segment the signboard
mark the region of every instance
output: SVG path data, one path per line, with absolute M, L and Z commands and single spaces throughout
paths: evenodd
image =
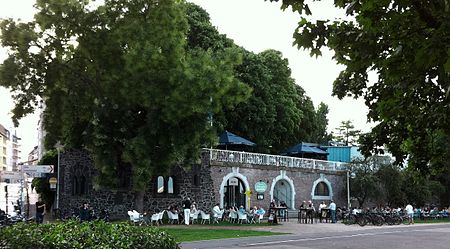
M 45 177 L 45 173 L 33 172 L 31 172 L 27 173 L 29 172 L 25 173 L 27 176 L 27 177 L 34 178 Z
M 28 174 L 29 173 L 38 173 L 42 174 L 49 173 L 53 173 L 54 171 L 54 166 L 52 165 L 22 165 L 22 171 Z
M 259 193 L 262 193 L 266 191 L 267 189 L 267 184 L 265 182 L 261 181 L 260 181 L 256 183 L 255 186 L 255 191 Z
M 3 182 L 7 181 L 10 183 L 16 183 L 23 179 L 22 173 L 21 172 L 11 171 L 1 171 L 0 174 L 0 180 Z
M 238 186 L 238 179 L 236 178 L 230 178 L 229 181 L 229 185 L 232 186 Z

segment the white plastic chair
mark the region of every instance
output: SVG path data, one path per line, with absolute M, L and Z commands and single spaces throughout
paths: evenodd
M 151 218 L 151 225 L 156 224 L 154 225 L 159 225 L 159 213 L 156 213 L 152 215 Z
M 135 225 L 140 223 L 142 219 L 142 217 L 140 213 L 135 210 L 131 211 L 128 211 L 128 215 L 130 216 L 130 220 L 134 225 L 135 223 Z
M 178 213 L 174 213 L 170 211 L 167 211 L 168 216 L 169 220 L 169 223 L 174 224 L 178 224 L 179 222 L 179 217 Z
M 201 212 L 197 210 L 196 212 L 192 213 L 190 213 L 190 218 L 191 224 L 192 224 L 196 223 L 194 222 L 197 221 L 199 213 Z
M 164 210 L 159 213 L 158 214 L 158 222 L 162 225 L 163 224 L 163 220 L 164 212 L 167 212 Z
M 130 223 L 132 223 L 133 225 L 134 221 L 133 215 L 134 215 L 133 211 L 129 211 L 127 212 L 128 214 Z
M 207 220 L 210 225 L 210 214 L 206 214 L 205 212 L 201 211 L 200 210 L 200 214 L 202 219 L 202 224 L 206 224 L 205 223 Z
M 238 218 L 238 216 L 237 211 L 231 210 L 233 211 L 230 211 L 229 217 L 229 221 L 232 223 L 237 222 Z
M 247 223 L 247 214 L 245 213 L 237 212 L 238 214 L 238 219 L 239 223 L 243 224 L 243 222 Z

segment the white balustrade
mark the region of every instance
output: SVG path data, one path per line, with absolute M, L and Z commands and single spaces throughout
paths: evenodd
M 311 169 L 315 169 L 331 171 L 346 171 L 348 165 L 347 163 L 330 161 L 319 160 L 304 158 L 300 158 L 284 156 L 265 154 L 235 151 L 227 150 L 209 149 L 205 148 L 204 151 L 208 151 L 210 154 L 209 156 L 211 161 L 221 162 L 240 163 L 245 164 L 266 165 L 275 166 L 290 167 Z

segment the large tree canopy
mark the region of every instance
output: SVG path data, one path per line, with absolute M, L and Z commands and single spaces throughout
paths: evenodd
M 1 44 L 9 49 L 9 56 L 0 66 L 0 85 L 13 89 L 15 102 L 14 121 L 35 110 L 40 98 L 46 103 L 44 125 L 48 135 L 46 139 L 47 146 L 51 147 L 58 140 L 62 140 L 69 147 L 85 147 L 92 153 L 101 174 L 100 184 L 118 187 L 133 187 L 137 194 L 137 208 L 142 208 L 143 191 L 153 175 L 184 159 L 193 157 L 202 143 L 206 143 L 214 136 L 207 123 L 208 113 L 217 113 L 246 99 L 250 89 L 234 77 L 234 67 L 242 61 L 238 49 L 231 48 L 215 51 L 187 48 L 189 26 L 186 16 L 184 2 L 175 0 L 160 1 L 154 0 L 135 1 L 121 0 L 107 0 L 101 5 L 93 6 L 91 1 L 80 1 L 38 0 L 36 6 L 38 11 L 33 22 L 17 23 L 12 20 L 2 20 L 1 25 Z M 129 178 L 131 182 L 119 181 Z
M 188 18 L 190 29 L 188 44 L 189 48 L 217 51 L 233 47 L 239 49 L 243 55 L 242 64 L 236 67 L 235 77 L 253 89 L 252 93 L 249 99 L 235 107 L 225 109 L 213 117 L 214 125 L 219 131 L 225 129 L 250 139 L 257 144 L 256 151 L 278 153 L 286 148 L 302 141 L 323 143 L 328 140 L 326 130 L 328 122 L 327 118 L 328 108 L 325 104 L 321 103 L 316 111 L 311 100 L 306 94 L 302 87 L 296 85 L 291 73 L 287 59 L 283 58 L 281 52 L 273 50 L 267 50 L 260 53 L 254 53 L 238 47 L 229 39 L 222 35 L 211 25 L 208 13 L 200 7 L 193 4 L 188 4 Z
M 302 48 L 309 49 L 312 55 L 320 55 L 320 50 L 324 45 L 335 51 L 334 59 L 345 67 L 334 83 L 333 94 L 341 98 L 346 96 L 363 97 L 369 109 L 368 119 L 377 124 L 369 135 L 363 136 L 364 153 L 377 152 L 385 145 L 400 164 L 409 154 L 409 162 L 419 168 L 427 171 L 433 158 L 433 151 L 440 133 L 450 135 L 450 0 L 335 0 L 334 5 L 338 8 L 344 9 L 351 18 L 333 21 L 323 20 L 313 21 L 306 16 L 313 14 L 308 4 L 313 1 L 305 0 L 282 0 L 282 8 L 291 7 L 302 15 L 299 26 L 294 33 L 295 44 Z M 368 71 L 374 71 L 378 76 L 376 82 L 369 82 Z

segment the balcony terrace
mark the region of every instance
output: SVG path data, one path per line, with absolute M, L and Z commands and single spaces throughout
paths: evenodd
M 276 155 L 265 154 L 245 152 L 233 151 L 228 150 L 208 149 L 205 148 L 204 151 L 209 151 L 210 161 L 216 162 L 220 162 L 239 163 L 246 164 L 263 165 L 281 167 L 288 167 L 309 169 L 313 169 L 333 171 L 347 171 L 348 163 L 329 161 L 284 156 Z

